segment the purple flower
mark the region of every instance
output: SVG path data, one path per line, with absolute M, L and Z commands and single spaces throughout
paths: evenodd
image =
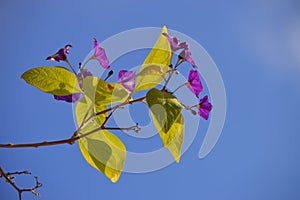
M 136 72 L 134 71 L 121 70 L 118 75 L 118 82 L 120 82 L 128 91 L 133 92 L 135 88 L 136 80 Z
M 59 51 L 58 49 L 58 52 L 51 56 L 49 56 L 45 59 L 47 60 L 51 60 L 56 61 L 58 62 L 62 60 L 62 61 L 66 61 L 67 59 L 67 54 L 69 54 L 69 48 L 73 47 L 69 44 L 67 45 L 63 48 L 62 47 Z
M 178 57 L 178 58 L 188 62 L 195 68 L 199 68 L 198 67 L 194 61 L 191 54 L 188 44 L 185 42 L 180 42 L 180 40 L 178 38 L 170 36 L 170 35 L 166 33 L 162 33 L 167 39 L 170 44 L 172 52 L 174 52 L 180 49 L 184 49 L 183 50 Z
M 64 96 L 60 96 L 54 95 L 54 99 L 61 101 L 65 101 L 71 103 L 73 103 L 79 100 L 81 95 L 80 93 L 75 93 L 73 94 L 72 94 Z M 92 76 L 92 73 L 88 71 L 85 69 L 81 69 L 80 73 L 77 76 L 78 82 L 80 87 L 83 88 L 83 78 L 87 76 Z
M 198 99 L 199 97 L 199 93 L 202 91 L 203 87 L 197 70 L 191 70 L 188 77 L 188 86 L 191 91 L 195 94 Z
M 78 81 L 80 87 L 83 88 L 83 79 L 88 76 L 93 76 L 93 74 L 89 71 L 85 69 L 81 69 L 79 74 L 77 75 Z
M 75 94 L 71 94 L 66 96 L 60 96 L 54 95 L 54 99 L 61 101 L 64 101 L 69 103 L 73 103 L 79 100 L 80 98 L 80 93 L 73 93 Z
M 174 52 L 180 49 L 183 49 L 187 47 L 187 46 L 186 42 L 182 42 L 182 44 L 179 39 L 175 37 L 173 37 L 166 33 L 162 33 L 167 39 L 170 44 L 172 52 Z
M 97 40 L 94 37 L 94 52 L 93 59 L 94 59 L 98 60 L 99 64 L 105 69 L 109 69 L 110 68 L 109 61 L 106 55 L 105 50 L 101 47 L 100 46 Z
M 193 59 L 189 48 L 187 44 L 183 51 L 179 54 L 178 58 L 184 60 L 182 61 L 186 61 L 190 63 L 194 68 L 198 68 L 198 67 Z
M 207 120 L 209 116 L 209 112 L 211 111 L 213 106 L 212 105 L 208 100 L 208 96 L 207 95 L 205 96 L 201 99 L 200 98 L 200 102 L 197 106 L 199 110 L 198 113 L 198 114 L 206 120 Z

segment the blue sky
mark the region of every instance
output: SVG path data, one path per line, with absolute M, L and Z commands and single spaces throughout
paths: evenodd
M 64 199 L 164 199 L 204 199 L 215 200 L 224 199 L 239 200 L 256 199 L 291 200 L 300 198 L 299 186 L 300 182 L 299 162 L 300 144 L 299 105 L 300 99 L 299 82 L 300 72 L 300 4 L 297 0 L 213 1 L 185 1 L 180 3 L 173 1 L 86 1 L 82 3 L 71 1 L 25 1 L 5 0 L 0 2 L 1 48 L 1 82 L 0 87 L 2 94 L 0 107 L 1 115 L 0 143 L 20 143 L 68 138 L 75 128 L 71 105 L 53 100 L 52 96 L 45 94 L 30 86 L 20 79 L 20 75 L 30 68 L 50 64 L 43 59 L 67 43 L 73 44 L 70 57 L 73 63 L 81 62 L 92 47 L 92 38 L 96 37 L 101 41 L 115 34 L 132 28 L 167 25 L 171 29 L 179 31 L 193 38 L 205 48 L 217 65 L 223 78 L 227 94 L 227 117 L 221 138 L 209 156 L 202 160 L 198 160 L 198 151 L 203 139 L 205 126 L 198 134 L 192 145 L 183 156 L 180 164 L 173 164 L 162 170 L 145 174 L 122 174 L 118 183 L 113 184 L 101 174 L 88 165 L 82 157 L 77 145 L 71 146 L 65 145 L 35 149 L 0 149 L 0 164 L 6 171 L 29 170 L 39 177 L 44 186 L 40 190 L 41 200 Z M 0 199 L 17 199 L 17 194 L 4 180 L 0 180 Z M 34 183 L 32 179 L 19 177 L 18 183 L 25 187 Z M 23 199 L 36 199 L 30 194 L 25 194 Z

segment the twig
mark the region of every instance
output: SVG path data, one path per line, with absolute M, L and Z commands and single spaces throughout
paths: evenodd
M 189 84 L 188 83 L 188 82 L 185 83 L 177 87 L 171 94 L 175 93 L 177 91 L 181 88 Z
M 0 144 L 0 148 L 37 148 L 43 146 L 50 146 L 62 144 L 68 144 L 72 145 L 78 140 L 81 138 L 85 137 L 102 129 L 101 127 L 98 128 L 93 130 L 89 132 L 84 134 L 78 135 L 75 137 L 74 138 L 74 134 L 68 139 L 52 141 L 48 142 L 47 141 L 35 143 L 15 144 Z
M 19 188 L 13 180 L 11 179 L 15 178 L 10 175 L 15 174 L 19 174 L 17 175 L 24 174 L 31 174 L 31 173 L 27 171 L 17 172 L 9 173 L 5 173 L 1 167 L 0 165 L 0 177 L 4 177 L 7 183 L 8 182 L 18 193 L 19 200 L 22 200 L 22 193 L 25 192 L 29 192 L 35 195 L 36 196 L 40 196 L 40 194 L 35 191 L 37 189 L 41 187 L 42 187 L 42 183 L 39 182 L 37 176 L 34 176 L 35 180 L 36 183 L 34 187 L 30 188 L 22 188 L 24 189 Z
M 27 174 L 31 175 L 31 172 L 27 171 L 23 171 L 19 172 L 7 172 L 6 175 L 11 176 L 12 175 L 16 175 Z M 0 176 L 1 178 L 1 174 Z
M 96 116 L 106 113 L 110 111 L 115 110 L 118 108 L 128 104 L 132 104 L 136 102 L 140 102 L 144 100 L 146 98 L 145 96 L 140 98 L 122 103 L 113 107 L 99 112 L 92 116 L 87 119 L 86 118 L 86 122 L 82 124 L 80 128 L 76 130 L 73 134 L 69 139 L 57 140 L 48 142 L 48 141 L 41 142 L 35 143 L 15 144 L 9 143 L 11 144 L 0 144 L 0 148 L 36 148 L 44 146 L 51 146 L 63 144 L 68 144 L 72 145 L 78 140 L 100 130 L 107 129 L 101 125 L 99 128 L 95 129 L 94 130 L 84 134 L 79 135 L 80 131 L 80 129 L 86 125 L 88 123 Z M 105 122 L 103 124 L 105 125 L 109 118 L 107 118 Z
M 179 65 L 183 63 L 183 61 L 179 59 L 178 59 L 173 69 L 172 67 L 169 72 L 169 76 L 168 77 L 166 81 L 165 79 L 165 83 L 162 89 L 162 91 L 166 90 L 166 88 L 173 75 L 176 71 L 176 69 Z M 171 64 L 170 65 L 171 67 Z
M 67 58 L 65 61 L 69 66 L 75 75 L 77 75 L 77 73 L 71 64 L 68 60 Z
M 138 125 L 138 123 L 136 123 L 136 125 L 129 127 L 125 128 L 113 127 L 105 127 L 106 130 L 121 130 L 130 131 L 131 130 L 135 132 L 136 133 L 138 133 L 141 129 Z
M 124 106 L 124 105 L 131 104 L 138 102 L 141 102 L 147 97 L 146 96 L 133 100 L 127 101 L 115 106 L 99 112 L 95 113 L 95 115 L 96 116 L 107 113 L 108 112 Z M 91 117 L 88 119 L 86 120 L 88 121 L 95 116 L 91 116 L 93 117 Z

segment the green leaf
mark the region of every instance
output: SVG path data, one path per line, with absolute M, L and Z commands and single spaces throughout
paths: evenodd
M 89 99 L 91 101 L 90 103 L 94 105 L 90 105 L 94 108 L 94 112 L 97 113 L 99 112 L 107 109 L 107 105 L 100 101 L 97 101 L 97 103 L 95 103 L 96 89 L 97 91 L 98 84 L 101 79 L 97 78 L 99 77 L 92 76 L 88 76 L 84 78 L 83 82 L 83 86 L 85 97 Z M 98 119 L 100 116 L 100 119 L 98 120 L 102 121 L 101 116 L 104 116 L 102 115 L 98 116 Z M 107 116 L 107 115 L 108 114 L 104 115 Z
M 181 153 L 181 149 L 183 141 L 184 135 L 184 122 L 182 114 L 181 116 L 182 107 L 180 103 L 177 98 L 168 92 L 158 90 L 154 88 L 147 93 L 146 97 L 147 103 L 151 111 L 151 115 L 154 124 L 157 129 L 160 136 L 163 142 L 163 147 L 168 148 L 171 153 L 176 161 L 179 162 Z
M 157 86 L 164 78 L 166 74 L 169 69 L 169 67 L 171 60 L 171 55 L 170 46 L 168 41 L 164 35 L 160 34 L 159 38 L 158 39 L 150 52 L 144 62 L 141 68 L 139 73 L 137 75 L 135 92 L 148 89 Z M 167 29 L 166 26 L 164 26 L 161 33 L 166 33 L 167 33 Z
M 123 169 L 126 156 L 126 149 L 124 145 L 120 140 L 120 139 L 113 134 L 106 130 L 101 130 L 103 131 L 98 131 L 86 137 L 79 139 L 78 143 L 81 151 L 84 157 L 89 164 L 95 168 L 100 171 L 106 176 L 113 182 L 117 182 L 120 176 Z
M 102 172 L 106 176 L 113 182 L 116 182 L 119 178 L 123 168 L 126 157 L 126 149 L 124 145 L 120 140 L 120 139 L 108 131 L 99 129 L 106 118 L 106 113 L 97 117 L 93 118 L 81 128 L 79 132 L 79 136 L 85 134 L 92 132 L 93 133 L 82 138 L 78 140 L 79 147 L 84 157 L 88 163 L 96 169 Z M 75 109 L 76 119 L 79 127 L 88 118 L 94 115 L 94 112 L 90 108 L 94 106 L 92 102 L 89 98 L 85 97 L 78 101 Z
M 87 97 L 83 97 L 77 102 L 75 110 L 76 119 L 78 127 L 82 126 L 83 123 L 88 119 L 95 115 L 95 113 L 106 109 L 108 108 L 105 106 L 103 106 L 96 108 L 95 104 Z M 103 114 L 95 117 L 96 118 L 91 121 L 93 123 L 91 124 L 87 124 L 87 126 L 91 126 L 92 124 L 96 125 L 93 127 L 96 128 L 102 125 L 103 121 L 104 122 L 107 115 L 107 113 Z
M 162 139 L 164 147 L 169 149 L 169 150 L 173 156 L 176 162 L 180 162 L 181 150 L 184 139 L 184 120 L 182 115 L 180 114 L 178 118 L 174 124 L 171 127 L 168 132 L 164 133 L 166 132 L 161 131 L 159 132 L 160 136 Z
M 95 96 L 98 84 L 98 82 L 101 80 L 97 77 L 93 76 L 88 76 L 83 79 L 83 85 L 84 95 L 88 97 L 90 97 L 88 98 L 94 102 L 95 100 Z
M 154 88 L 149 91 L 148 92 L 146 96 L 147 103 L 152 113 L 159 123 L 159 127 L 157 127 L 160 132 L 160 128 L 161 129 L 165 132 L 169 132 L 168 131 L 177 119 L 182 110 L 182 107 L 180 103 L 177 98 L 170 93 L 168 92 L 159 90 L 155 88 Z
M 80 87 L 79 86 L 76 76 L 67 69 L 63 67 L 58 66 L 56 67 L 51 67 L 45 66 L 47 67 L 40 67 L 31 69 L 27 71 L 21 76 L 27 83 L 32 85 L 36 87 L 42 91 L 55 95 L 64 96 L 69 95 L 75 93 L 82 93 L 82 91 Z
M 118 83 L 108 83 L 101 79 L 100 78 L 96 89 L 95 98 L 95 102 L 96 106 L 113 104 L 119 102 L 124 102 L 128 99 L 129 95 L 128 91 L 120 84 Z

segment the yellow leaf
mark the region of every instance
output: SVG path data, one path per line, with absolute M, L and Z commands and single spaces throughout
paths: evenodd
M 128 99 L 129 95 L 128 91 L 120 84 L 118 83 L 108 83 L 101 79 L 99 79 L 95 94 L 95 103 L 97 106 L 100 105 L 108 105 L 113 104 L 119 102 L 124 102 Z
M 163 146 L 169 149 L 174 158 L 176 162 L 180 162 L 181 150 L 182 146 L 184 137 L 184 120 L 182 114 L 181 115 L 182 107 L 177 98 L 170 93 L 153 88 L 147 93 L 146 97 L 147 103 L 151 111 L 151 116 L 154 124 L 163 142 Z
M 106 130 L 102 130 L 94 133 L 86 137 L 80 139 L 78 142 L 82 154 L 88 163 L 96 169 L 102 172 L 106 176 L 113 182 L 117 182 L 120 176 L 123 169 L 126 156 L 126 149 L 124 145 L 120 140 L 120 139 L 113 134 Z
M 63 96 L 69 95 L 75 93 L 82 93 L 82 91 L 78 83 L 77 77 L 67 69 L 63 67 L 58 66 L 54 67 L 45 66 L 43 67 L 39 67 L 31 69 L 22 74 L 21 78 L 23 78 L 27 83 L 32 85 L 44 92 L 49 93 L 54 95 Z
M 182 146 L 184 139 L 184 120 L 182 115 L 180 114 L 176 121 L 175 121 L 171 127 L 168 131 L 169 132 L 164 132 L 162 128 L 161 130 L 160 128 L 160 124 L 155 117 L 154 117 L 151 113 L 154 124 L 159 131 L 158 132 L 163 142 L 163 146 L 168 149 L 174 158 L 177 163 L 180 161 L 181 151 Z
M 164 78 L 166 74 L 169 69 L 169 67 L 171 60 L 171 55 L 170 46 L 168 41 L 164 35 L 160 34 L 159 38 L 158 39 L 150 52 L 144 62 L 141 68 L 139 73 L 137 75 L 135 92 L 148 89 L 157 86 Z M 166 26 L 164 26 L 161 33 L 166 33 L 167 33 L 167 29 Z
M 92 100 L 86 96 L 84 98 L 80 99 L 77 103 L 75 110 L 76 117 L 77 123 L 80 128 L 78 135 L 89 134 L 87 133 L 94 132 L 78 140 L 79 147 L 81 151 L 83 156 L 89 164 L 109 178 L 112 182 L 116 182 L 119 178 L 123 168 L 126 157 L 126 149 L 124 145 L 120 139 L 110 132 L 106 130 L 101 130 L 99 129 L 106 118 L 107 113 L 98 116 L 93 118 L 87 122 L 86 120 L 94 115 L 96 113 L 92 109 L 97 109 L 103 110 L 108 107 L 104 105 L 95 108 Z M 85 122 L 84 126 L 80 126 L 84 123 Z

